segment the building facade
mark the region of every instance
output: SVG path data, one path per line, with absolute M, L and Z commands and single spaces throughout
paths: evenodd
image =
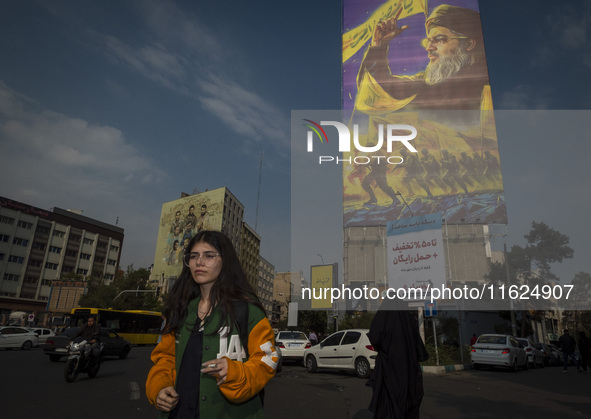
M 11 311 L 16 310 L 39 314 L 51 311 L 50 303 L 53 291 L 52 286 L 66 274 L 73 273 L 86 277 L 90 275 L 101 278 L 108 284 L 113 280 L 120 261 L 124 232 L 122 228 L 95 220 L 70 211 L 58 208 L 48 211 L 6 198 L 0 196 L 0 315 L 7 316 Z M 76 301 L 71 307 L 76 307 Z
M 168 293 L 182 269 L 182 257 L 191 238 L 201 230 L 210 230 L 221 231 L 229 237 L 236 250 L 246 276 L 249 282 L 257 292 L 259 297 L 267 309 L 271 313 L 270 287 L 264 285 L 259 289 L 261 275 L 260 248 L 261 239 L 254 229 L 244 222 L 244 206 L 228 188 L 224 187 L 218 189 L 190 195 L 182 192 L 181 198 L 163 204 L 158 235 L 155 258 L 151 272 L 150 285 L 155 288 L 159 287 L 163 293 Z
M 272 316 L 273 308 L 273 294 L 275 271 L 275 266 L 261 256 L 259 260 L 258 281 L 257 282 L 256 291 L 266 311 L 268 316 Z

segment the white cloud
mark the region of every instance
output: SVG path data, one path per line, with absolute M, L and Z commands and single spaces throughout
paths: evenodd
M 39 111 L 22 95 L 14 91 L 4 84 L 0 83 L 0 164 L 5 175 L 9 173 L 17 174 L 5 187 L 13 198 L 17 199 L 23 194 L 28 195 L 43 196 L 48 191 L 54 192 L 58 184 L 60 192 L 66 196 L 75 192 L 95 200 L 101 200 L 101 190 L 109 200 L 119 195 L 122 200 L 133 189 L 147 181 L 158 183 L 168 177 L 154 163 L 126 140 L 122 132 L 115 128 L 91 123 L 87 121 L 50 111 Z M 28 185 L 27 191 L 19 186 Z M 30 179 L 36 179 L 31 184 Z
M 227 70 L 236 67 L 229 52 L 217 42 L 212 31 L 195 16 L 187 14 L 172 3 L 166 2 L 143 1 L 136 4 L 136 10 L 152 32 L 147 40 L 137 41 L 134 46 L 129 42 L 125 42 L 109 34 L 101 34 L 95 31 L 87 31 L 98 48 L 115 64 L 123 66 L 180 94 L 195 98 L 205 108 L 245 140 L 258 142 L 265 141 L 284 153 L 289 149 L 289 118 L 277 110 L 276 106 L 265 100 L 263 96 L 230 77 Z

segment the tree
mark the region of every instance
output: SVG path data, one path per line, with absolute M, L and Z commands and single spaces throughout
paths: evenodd
M 521 283 L 531 286 L 548 284 L 561 280 L 551 270 L 551 264 L 562 261 L 573 257 L 574 251 L 569 245 L 569 237 L 551 228 L 544 223 L 532 222 L 532 228 L 528 234 L 523 235 L 527 242 L 524 248 L 518 245 L 513 246 L 507 254 L 507 260 L 503 263 L 492 263 L 490 273 L 485 277 L 491 282 L 495 284 L 515 285 Z M 521 336 L 525 336 L 528 330 L 527 325 L 527 318 L 540 317 L 538 313 L 527 310 L 521 313 Z M 508 261 L 509 267 L 509 277 L 506 272 L 506 263 Z M 527 307 L 527 309 L 535 309 L 535 307 Z
M 124 291 L 135 291 L 148 290 L 147 283 L 150 275 L 148 270 L 143 268 L 135 270 L 131 264 L 124 273 L 119 272 L 111 285 L 106 285 L 99 279 L 93 276 L 89 278 L 88 292 L 80 300 L 80 306 L 108 308 L 123 310 L 135 309 L 136 310 L 148 310 L 161 311 L 161 304 L 154 293 L 137 293 L 128 292 L 121 294 Z

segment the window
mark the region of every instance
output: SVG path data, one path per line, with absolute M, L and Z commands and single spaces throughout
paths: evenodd
M 119 249 L 119 247 L 115 246 L 111 245 L 113 246 L 110 246 L 110 251 L 118 251 Z
M 65 236 L 65 232 L 57 230 L 54 230 L 53 235 L 53 236 L 61 238 L 64 238 Z
M 36 232 L 42 234 L 49 234 L 50 230 L 50 228 L 45 226 L 39 225 L 38 225 L 36 229 Z
M 43 279 L 42 281 L 42 285 L 45 286 L 51 286 L 52 281 L 47 279 Z
M 2 216 L 0 216 L 0 221 L 1 223 L 5 223 L 10 225 L 14 224 L 15 219 L 13 218 Z
M 34 259 L 29 259 L 28 264 L 29 266 L 36 267 L 41 267 L 42 265 L 42 260 Z
M 80 242 L 81 238 L 81 236 L 77 234 L 71 234 L 70 236 L 70 240 L 74 242 Z
M 361 332 L 347 332 L 341 344 L 344 345 L 350 344 L 354 344 L 358 342 L 361 336 Z
M 335 346 L 339 345 L 340 341 L 344 334 L 344 332 L 339 332 L 332 335 L 323 341 L 323 346 Z
M 86 260 L 90 260 L 91 256 L 90 254 L 82 253 L 80 254 L 80 258 Z
M 7 243 L 10 237 L 11 236 L 5 235 L 0 234 L 0 242 L 4 242 Z
M 20 220 L 19 222 L 18 220 L 17 226 L 26 229 L 31 229 L 33 225 L 34 224 L 24 221 Z
M 107 264 L 111 266 L 115 266 L 116 264 L 116 260 L 108 259 L 107 262 Z
M 38 282 L 38 278 L 36 277 L 30 276 L 26 278 L 24 282 L 30 284 L 36 284 Z
M 94 241 L 94 240 L 86 238 L 83 239 L 83 244 L 93 245 Z
M 23 264 L 24 260 L 24 258 L 19 256 L 9 255 L 8 260 L 8 262 L 16 263 L 21 264 Z
M 13 242 L 13 244 L 24 246 L 28 246 L 28 240 L 16 237 L 14 237 Z
M 46 246 L 47 245 L 42 243 L 34 241 L 32 244 L 32 248 L 35 249 L 43 251 L 45 251 Z
M 114 278 L 114 275 L 110 274 L 105 274 L 104 277 L 104 279 L 111 280 L 115 279 Z
M 88 275 L 88 270 L 86 269 L 79 269 L 81 268 L 77 269 L 77 273 L 83 275 Z
M 46 269 L 57 270 L 58 268 L 58 264 L 47 262 L 46 261 L 45 267 Z
M 73 266 L 64 266 L 62 269 L 62 273 L 66 273 L 75 271 Z
M 66 256 L 68 256 L 76 258 L 78 255 L 78 251 L 76 250 L 67 250 L 66 252 Z
M 50 246 L 49 248 L 49 252 L 60 254 L 62 249 L 58 247 L 54 246 Z
M 4 280 L 9 281 L 18 281 L 19 279 L 19 275 L 13 274 L 4 274 Z

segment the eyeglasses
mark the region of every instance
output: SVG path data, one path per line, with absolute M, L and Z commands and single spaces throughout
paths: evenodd
M 210 267 L 214 265 L 217 259 L 220 254 L 212 251 L 204 252 L 202 254 L 195 252 L 190 253 L 183 256 L 183 262 L 186 267 L 191 267 L 191 264 L 196 265 L 201 261 L 202 264 L 207 267 Z
M 469 37 L 465 36 L 455 36 L 451 37 L 444 35 L 438 35 L 434 37 L 422 39 L 421 44 L 424 48 L 427 48 L 430 44 L 437 45 L 441 45 L 447 43 L 449 40 L 454 39 L 466 39 Z

